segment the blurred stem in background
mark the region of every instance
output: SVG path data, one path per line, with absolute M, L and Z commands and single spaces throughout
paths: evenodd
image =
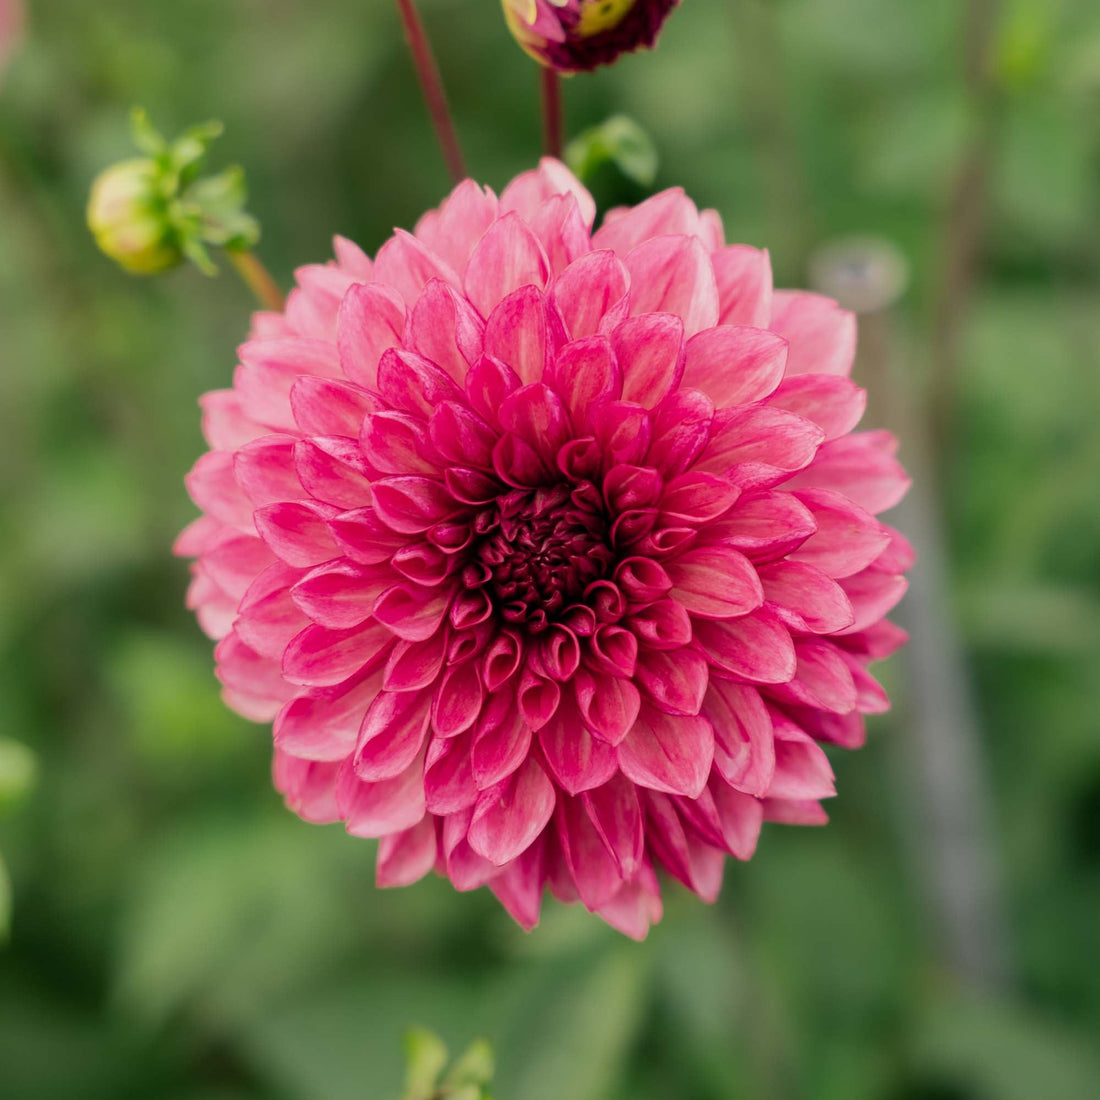
M 556 70 L 548 66 L 540 66 L 540 79 L 544 142 L 544 148 L 547 155 L 558 159 L 562 158 L 564 139 L 563 101 L 560 75 Z
M 962 365 L 960 342 L 978 278 L 982 239 L 986 221 L 995 148 L 998 91 L 992 74 L 991 57 L 1001 11 L 1001 0 L 967 0 L 962 40 L 964 81 L 969 120 L 969 134 L 952 183 L 942 240 L 942 264 L 934 305 L 929 403 L 930 449 L 928 457 L 943 469 L 953 453 L 959 371 Z
M 435 56 L 414 0 L 395 0 L 415 67 L 429 112 L 438 137 L 447 168 L 456 183 L 465 178 L 466 172 L 464 161 Z
M 226 256 L 263 308 L 278 312 L 283 310 L 285 303 L 284 295 L 271 274 L 255 254 L 249 250 L 227 249 Z

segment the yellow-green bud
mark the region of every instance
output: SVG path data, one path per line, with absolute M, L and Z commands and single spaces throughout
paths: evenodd
M 99 248 L 128 272 L 140 275 L 154 275 L 182 262 L 183 254 L 169 215 L 168 204 L 162 192 L 162 169 L 154 159 L 136 158 L 116 164 L 106 170 L 93 182 L 87 210 L 87 221 Z

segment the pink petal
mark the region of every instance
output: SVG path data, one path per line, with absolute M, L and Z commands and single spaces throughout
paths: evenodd
M 359 438 L 362 454 L 374 469 L 383 474 L 419 474 L 438 477 L 439 464 L 429 440 L 428 427 L 423 419 L 404 413 L 387 410 L 368 415 L 363 422 Z
M 699 213 L 695 205 L 685 194 L 682 188 L 671 188 L 651 197 L 629 210 L 622 209 L 609 212 L 601 228 L 593 237 L 593 247 L 599 249 L 611 249 L 623 255 L 652 238 L 670 234 L 694 236 L 700 233 Z
M 770 406 L 782 408 L 816 423 L 824 430 L 826 442 L 845 435 L 853 429 L 862 417 L 866 404 L 866 392 L 846 377 L 821 374 L 805 374 L 785 378 L 767 402 Z
M 711 782 L 710 788 L 721 825 L 723 839 L 729 852 L 738 860 L 748 860 L 754 854 L 763 821 L 763 804 L 760 799 L 733 789 L 717 778 Z
M 787 358 L 787 344 L 782 338 L 767 330 L 741 326 L 721 325 L 698 333 L 688 341 L 682 385 L 705 392 L 717 407 L 727 407 L 761 400 L 773 392 L 780 383 Z
M 413 305 L 429 281 L 438 279 L 460 290 L 461 282 L 457 274 L 443 259 L 415 237 L 398 228 L 394 236 L 382 246 L 375 259 L 374 274 L 376 281 L 388 285 L 398 292 L 408 305 Z
M 760 607 L 765 599 L 760 579 L 748 559 L 737 551 L 721 545 L 693 547 L 667 566 L 674 585 L 670 596 L 693 614 L 707 618 L 724 619 L 742 616 Z
M 818 294 L 794 291 L 778 291 L 774 293 L 772 317 L 768 327 L 788 341 L 790 347 L 787 369 L 788 376 L 811 373 L 847 376 L 851 370 L 856 348 L 856 323 L 854 314 L 840 309 L 835 302 Z
M 289 682 L 314 687 L 324 687 L 341 683 L 384 654 L 392 643 L 392 635 L 380 624 L 371 623 L 365 626 L 342 630 L 333 630 L 312 624 L 295 637 L 287 647 L 282 660 L 282 674 Z
M 408 328 L 408 347 L 435 364 L 461 384 L 471 366 L 478 361 L 483 353 L 484 324 L 465 298 L 441 280 L 432 280 L 426 286 L 413 309 Z
M 516 922 L 528 932 L 538 924 L 544 885 L 544 843 L 537 841 L 488 881 L 489 888 Z
M 591 336 L 565 345 L 547 371 L 547 383 L 561 398 L 575 423 L 584 424 L 590 409 L 601 399 L 616 399 L 621 396 L 622 382 L 617 363 L 608 338 L 603 336 Z
M 718 321 L 718 293 L 712 265 L 704 247 L 698 237 L 660 236 L 638 246 L 626 256 L 624 262 L 631 279 L 631 313 L 635 315 L 657 312 L 676 314 L 683 320 L 686 334 L 689 338 L 703 329 L 713 327 Z
M 422 477 L 387 477 L 372 484 L 372 500 L 376 514 L 393 530 L 403 534 L 420 534 L 455 511 L 455 503 L 440 482 Z
M 375 564 L 389 560 L 397 549 L 404 544 L 405 540 L 381 521 L 372 506 L 344 512 L 329 520 L 328 526 L 341 551 L 353 560 L 365 564 Z
M 407 641 L 422 641 L 430 637 L 439 630 L 452 601 L 452 591 L 435 588 L 423 588 L 410 582 L 397 585 L 383 593 L 377 600 L 374 610 L 374 618 L 396 636 Z
M 778 729 L 775 743 L 776 759 L 775 775 L 767 793 L 769 798 L 800 800 L 816 800 L 836 795 L 833 772 L 823 751 L 811 738 L 790 723 Z
M 465 288 L 467 296 L 483 317 L 489 317 L 494 307 L 513 291 L 528 285 L 535 285 L 540 291 L 546 287 L 550 272 L 548 260 L 539 241 L 530 228 L 513 212 L 497 220 L 486 232 L 473 251 L 465 272 Z
M 199 458 L 185 479 L 187 490 L 195 504 L 205 513 L 227 524 L 247 532 L 253 529 L 252 517 L 253 507 L 236 481 L 233 470 L 233 455 L 227 452 L 210 451 Z
M 848 597 L 854 612 L 853 622 L 839 633 L 850 634 L 864 630 L 886 615 L 900 600 L 907 590 L 908 582 L 902 577 L 873 570 L 865 570 L 840 582 L 840 586 Z
M 564 341 L 562 323 L 550 303 L 537 286 L 526 285 L 508 295 L 491 311 L 485 329 L 485 353 L 507 364 L 524 383 L 539 382 Z
M 643 865 L 634 881 L 625 884 L 611 901 L 600 907 L 599 915 L 615 929 L 635 940 L 640 941 L 645 939 L 651 924 L 658 922 L 663 914 L 658 882 L 650 866 Z
M 298 377 L 290 391 L 290 402 L 295 423 L 302 433 L 309 435 L 357 437 L 364 417 L 379 406 L 378 399 L 354 383 L 302 375 Z
M 450 376 L 433 363 L 410 351 L 391 348 L 383 354 L 378 366 L 378 390 L 384 402 L 393 408 L 427 419 L 441 402 L 462 401 L 463 393 Z
M 400 641 L 394 648 L 386 665 L 383 682 L 384 689 L 391 692 L 408 692 L 422 690 L 434 683 L 442 669 L 447 647 L 448 636 L 446 631 L 440 630 L 421 641 Z
M 715 769 L 729 786 L 748 795 L 763 796 L 770 785 L 774 771 L 775 759 L 772 723 L 767 710 L 756 688 L 712 677 L 702 712 L 710 721 L 715 731 Z
M 812 465 L 791 482 L 792 487 L 811 486 L 837 490 L 874 515 L 898 504 L 909 488 L 910 480 L 894 456 L 898 441 L 889 432 L 875 431 L 855 434 L 834 441 L 822 447 Z
M 719 293 L 721 324 L 747 325 L 759 328 L 768 327 L 772 310 L 772 273 L 769 254 L 744 245 L 730 245 L 714 253 L 711 258 L 714 267 Z
M 852 607 L 842 587 L 820 570 L 803 562 L 783 561 L 760 567 L 759 572 L 766 601 L 791 630 L 820 634 L 830 634 L 851 626 L 854 619 Z
M 657 405 L 666 395 L 678 387 L 684 372 L 684 322 L 676 314 L 655 312 L 629 318 L 615 328 L 611 335 L 612 345 L 623 379 L 623 398 L 650 408 Z
M 641 698 L 638 690 L 631 681 L 617 677 L 598 677 L 586 668 L 579 668 L 573 679 L 573 686 L 579 713 L 587 729 L 601 740 L 613 745 L 619 744 L 633 726 L 640 708 Z
M 683 649 L 675 651 L 655 650 L 641 650 L 635 678 L 646 693 L 648 703 L 667 714 L 680 715 L 695 715 L 699 713 L 708 684 L 708 663 L 703 655 L 691 649 Z
M 641 786 L 654 790 L 683 795 L 692 798 L 698 797 L 707 781 L 714 753 L 714 731 L 709 721 L 701 717 L 681 717 L 669 715 L 644 704 L 633 728 L 617 749 L 620 769 L 629 778 Z
M 471 727 L 477 719 L 484 699 L 484 688 L 475 662 L 468 661 L 463 664 L 447 669 L 435 693 L 432 708 L 432 727 L 440 737 L 452 737 Z
M 766 488 L 785 480 L 789 474 L 806 467 L 813 459 L 825 435 L 816 424 L 788 412 L 763 405 L 749 405 L 721 411 L 716 417 L 709 443 L 696 467 L 699 471 L 709 471 L 733 480 L 744 488 Z
M 596 213 L 596 205 L 590 194 L 563 163 L 553 158 L 545 157 L 540 160 L 538 168 L 519 175 L 507 186 L 501 196 L 500 207 L 502 211 L 517 213 L 526 220 L 530 220 L 546 200 L 558 195 L 570 195 L 576 200 L 586 226 L 591 227 Z
M 430 700 L 425 694 L 407 693 L 396 694 L 383 691 L 376 696 L 363 718 L 353 759 L 353 766 L 357 777 L 370 783 L 391 779 L 403 773 L 419 755 L 428 733 Z
M 468 834 L 469 844 L 474 851 L 497 866 L 502 866 L 518 856 L 532 844 L 548 823 L 553 813 L 556 797 L 553 785 L 535 759 L 529 759 L 514 774 L 497 786 L 481 793 L 476 803 Z
M 622 875 L 615 861 L 586 812 L 582 799 L 565 796 L 559 799 L 556 814 L 556 831 L 565 863 L 575 883 L 581 900 L 588 909 L 594 910 L 611 899 L 622 885 Z
M 490 189 L 482 187 L 472 180 L 468 179 L 459 183 L 438 210 L 425 215 L 416 226 L 416 235 L 455 271 L 463 271 L 474 246 L 498 215 L 499 207 L 497 197 Z
M 781 557 L 800 546 L 816 529 L 813 513 L 789 492 L 765 492 L 741 496 L 727 515 L 706 532 L 709 538 L 740 551 L 754 561 L 768 561 Z
M 641 865 L 644 852 L 644 821 L 636 786 L 620 772 L 615 774 L 607 783 L 587 791 L 582 796 L 588 816 L 615 862 L 623 879 L 632 878 Z
M 426 815 L 418 824 L 409 829 L 383 837 L 379 844 L 376 871 L 376 885 L 381 888 L 408 886 L 418 881 L 431 871 L 437 858 L 436 826 L 432 817 Z
M 314 622 L 331 629 L 343 629 L 357 626 L 371 616 L 379 596 L 392 586 L 394 578 L 388 570 L 376 567 L 363 567 L 342 558 L 316 567 L 293 586 L 290 593 L 297 607 Z
M 406 309 L 401 296 L 397 291 L 379 283 L 354 285 L 347 292 L 340 307 L 337 340 L 341 368 L 348 379 L 371 390 L 377 389 L 377 372 L 380 359 L 388 349 L 402 347 L 406 318 Z
M 203 435 L 212 450 L 233 450 L 266 433 L 267 429 L 244 415 L 238 395 L 232 389 L 207 392 L 198 399 L 202 410 L 202 427 Z
M 647 458 L 648 463 L 658 469 L 666 479 L 672 479 L 688 470 L 702 451 L 708 441 L 715 410 L 709 398 L 699 391 L 681 389 L 665 397 L 652 414 L 652 441 Z
M 691 618 L 684 606 L 675 599 L 662 599 L 629 616 L 626 622 L 628 627 L 638 638 L 642 644 L 652 649 L 675 650 L 689 644 L 693 637 Z
M 532 731 L 515 708 L 514 698 L 510 692 L 493 697 L 477 723 L 472 744 L 471 757 L 474 779 L 479 789 L 485 789 L 499 783 L 515 772 L 527 757 L 532 742 Z
M 309 440 L 299 440 L 295 446 L 294 455 L 295 468 L 303 486 L 315 500 L 346 510 L 357 508 L 369 504 L 371 498 L 370 483 L 365 462 L 355 441 L 336 437 L 316 437 Z
M 600 250 L 585 254 L 569 265 L 555 280 L 552 293 L 553 300 L 571 337 L 576 340 L 602 332 L 607 322 L 626 317 L 629 275 L 621 262 L 612 251 Z
M 814 565 L 835 579 L 852 576 L 874 561 L 890 542 L 890 531 L 872 516 L 839 493 L 822 489 L 798 490 L 795 495 L 813 514 L 818 530 L 791 555 L 793 559 Z
M 429 743 L 424 779 L 428 813 L 439 815 L 452 814 L 472 807 L 479 793 L 472 774 L 471 753 L 472 735 L 468 732 L 453 739 L 434 739 Z
M 361 837 L 383 837 L 409 829 L 421 821 L 426 811 L 423 780 L 424 762 L 422 754 L 401 775 L 375 783 L 363 782 L 356 777 L 349 760 L 343 763 L 337 782 L 337 801 L 349 834 Z
M 437 453 L 449 462 L 481 468 L 490 468 L 492 461 L 492 450 L 497 437 L 492 428 L 479 416 L 463 405 L 452 402 L 444 402 L 433 411 L 429 424 L 430 439 Z
M 696 641 L 717 668 L 750 682 L 766 684 L 782 684 L 794 677 L 796 666 L 795 650 L 789 632 L 773 613 L 764 608 L 737 619 L 715 620 L 696 620 L 695 625 Z
M 583 723 L 580 713 L 571 696 L 565 696 L 549 721 L 539 732 L 539 742 L 547 765 L 559 785 L 571 795 L 603 785 L 616 773 L 617 765 L 615 749 L 604 741 L 592 736 Z
M 795 643 L 797 659 L 796 676 L 786 684 L 772 686 L 771 691 L 777 699 L 807 707 L 818 707 L 837 714 L 844 714 L 856 709 L 857 693 L 851 670 L 835 644 L 822 640 L 800 640 Z

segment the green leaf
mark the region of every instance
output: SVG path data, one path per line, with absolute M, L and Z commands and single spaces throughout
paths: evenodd
M 479 1095 L 480 1088 L 490 1082 L 494 1074 L 495 1064 L 492 1048 L 486 1040 L 480 1039 L 474 1042 L 455 1063 L 444 1079 L 443 1085 L 445 1090 L 462 1090 L 468 1087 L 474 1087 L 474 1096 Z M 460 1091 L 456 1091 L 452 1100 L 459 1100 Z
M 2 854 L 0 854 L 0 944 L 7 940 L 10 931 L 12 906 L 12 893 L 10 880 Z
M 570 143 L 565 152 L 565 158 L 568 165 L 581 180 L 588 181 L 605 165 L 612 164 L 626 177 L 643 188 L 649 188 L 657 177 L 658 157 L 655 145 L 638 123 L 625 115 L 614 115 L 599 125 L 584 131 Z
M 16 807 L 28 796 L 34 785 L 37 773 L 37 762 L 34 753 L 27 746 L 8 738 L 0 738 L 0 813 L 8 812 Z
M 448 1051 L 441 1039 L 433 1032 L 420 1028 L 409 1030 L 405 1038 L 407 1065 L 406 1087 L 403 1100 L 430 1100 L 434 1093 L 440 1076 L 448 1061 Z

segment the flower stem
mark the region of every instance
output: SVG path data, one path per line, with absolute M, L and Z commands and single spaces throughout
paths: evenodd
M 395 0 L 404 28 L 413 61 L 422 89 L 442 150 L 448 170 L 456 183 L 467 177 L 463 158 L 436 60 L 414 0 Z
M 563 148 L 563 112 L 561 82 L 558 72 L 547 65 L 541 68 L 541 89 L 542 111 L 545 153 L 549 156 L 561 159 Z
M 251 250 L 226 249 L 226 255 L 244 282 L 254 295 L 261 307 L 278 312 L 283 310 L 285 303 L 284 297 L 277 283 L 257 256 Z

